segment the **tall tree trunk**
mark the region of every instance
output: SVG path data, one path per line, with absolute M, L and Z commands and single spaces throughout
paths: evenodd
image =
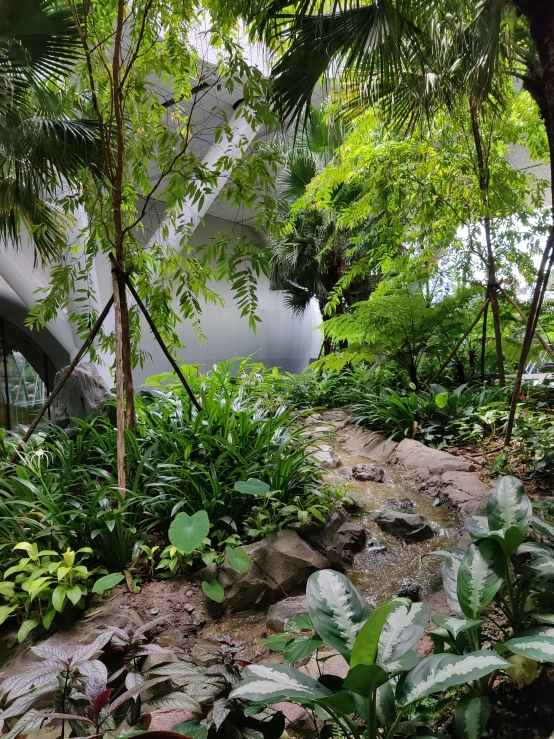
M 497 282 L 495 256 L 492 244 L 491 225 L 489 207 L 490 170 L 489 165 L 488 152 L 481 135 L 479 120 L 479 112 L 475 101 L 470 99 L 469 104 L 473 137 L 477 158 L 479 186 L 485 207 L 485 215 L 483 219 L 483 227 L 485 235 L 487 254 L 487 298 L 490 298 L 496 349 L 498 378 L 500 386 L 505 386 L 505 378 L 499 310 L 497 295 Z
M 122 72 L 121 59 L 125 4 L 124 0 L 118 0 L 118 8 L 117 21 L 114 43 L 113 62 L 112 66 L 113 72 L 113 108 L 115 117 L 116 131 L 115 172 L 113 186 L 113 201 L 115 256 L 121 268 L 125 270 L 125 235 L 122 204 L 123 196 L 125 153 L 125 128 L 123 112 L 123 98 L 121 86 L 121 76 Z M 121 276 L 116 275 L 119 295 L 121 342 L 120 346 L 125 398 L 118 396 L 117 401 L 121 406 L 125 401 L 126 413 L 126 426 L 133 433 L 135 429 L 135 413 L 129 314 L 125 283 Z
M 482 333 L 481 342 L 480 372 L 480 377 L 482 383 L 485 379 L 485 366 L 486 352 L 487 330 L 488 306 L 487 302 L 483 315 Z
M 537 324 L 554 260 L 554 3 L 550 0 L 513 0 L 517 10 L 528 18 L 532 37 L 536 45 L 541 66 L 544 86 L 544 100 L 540 111 L 544 121 L 549 145 L 550 156 L 551 190 L 553 206 L 553 225 L 544 250 L 535 287 L 513 392 L 504 443 L 506 447 L 510 444 L 520 390 L 529 352 Z
M 116 410 L 117 442 L 117 471 L 118 487 L 122 496 L 125 496 L 126 484 L 125 455 L 125 415 L 123 399 L 124 393 L 124 381 L 122 339 L 121 307 L 120 298 L 120 285 L 115 271 L 112 271 L 112 277 L 114 301 L 115 323 L 115 348 Z

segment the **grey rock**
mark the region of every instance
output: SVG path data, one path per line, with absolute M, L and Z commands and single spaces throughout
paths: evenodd
M 433 531 L 427 519 L 420 515 L 405 513 L 390 510 L 386 510 L 375 515 L 375 520 L 382 530 L 394 536 L 409 541 L 418 541 L 433 537 Z
M 90 416 L 100 416 L 106 414 L 106 403 L 112 399 L 109 388 L 98 372 L 96 366 L 92 363 L 82 361 L 74 370 L 53 402 L 51 408 L 51 417 L 53 422 L 64 428 L 69 426 L 72 418 L 84 419 Z M 57 384 L 67 368 L 63 368 L 55 376 L 55 384 Z
M 244 547 L 252 561 L 250 568 L 245 573 L 239 574 L 224 563 L 219 569 L 218 580 L 225 590 L 225 606 L 232 611 L 239 611 L 251 608 L 256 601 L 261 605 L 269 605 L 283 598 L 283 593 L 292 594 L 303 588 L 310 574 L 318 570 L 329 567 L 329 559 L 312 549 L 295 531 L 285 530 Z M 201 579 L 212 580 L 215 574 L 213 568 L 207 568 L 199 573 Z
M 184 610 L 188 613 L 192 613 L 194 611 L 194 607 L 192 604 L 188 603 L 183 606 Z
M 322 467 L 329 469 L 334 469 L 339 467 L 342 463 L 340 456 L 336 454 L 330 445 L 324 445 L 320 445 L 318 451 L 314 453 L 314 457 Z
M 437 507 L 441 505 L 440 497 L 439 499 L 438 497 L 434 499 L 433 503 L 433 507 Z
M 321 415 L 324 421 L 333 423 L 347 421 L 349 417 L 349 415 L 347 411 L 343 409 L 330 409 L 322 412 Z
M 489 490 L 487 485 L 476 475 L 469 472 L 457 471 L 448 471 L 443 474 L 441 478 L 441 486 L 440 497 L 458 509 L 464 514 L 473 514 L 480 503 L 484 501 L 488 495 Z
M 387 508 L 404 513 L 410 513 L 415 506 L 415 502 L 409 498 L 392 498 L 387 500 Z
M 305 424 L 309 424 L 318 423 L 322 421 L 323 421 L 323 419 L 322 415 L 318 413 L 313 413 L 315 414 L 308 415 L 305 419 Z
M 344 507 L 336 510 L 329 515 L 325 524 L 313 521 L 298 527 L 298 533 L 317 551 L 327 557 L 332 567 L 342 570 L 353 561 L 354 553 L 361 550 L 365 544 L 368 535 L 363 525 L 352 521 Z
M 364 430 L 359 428 L 355 428 L 344 445 L 346 450 L 358 456 L 361 456 L 381 464 L 386 463 L 390 460 L 399 444 L 390 440 L 381 434 Z
M 279 602 L 271 606 L 268 611 L 266 619 L 266 626 L 276 632 L 283 633 L 286 622 L 300 614 L 308 614 L 307 604 L 305 595 L 301 595 L 296 597 L 290 597 Z
M 191 621 L 194 626 L 199 627 L 205 624 L 207 619 L 206 615 L 199 611 L 194 611 L 191 617 Z
M 421 586 L 416 583 L 406 583 L 399 588 L 394 594 L 396 597 L 400 597 L 409 598 L 413 602 L 419 602 L 421 599 Z
M 373 464 L 361 464 L 352 468 L 352 475 L 356 480 L 363 481 L 370 481 L 383 482 L 385 477 L 385 471 L 380 467 Z
M 453 472 L 458 471 L 467 472 L 471 472 L 475 470 L 475 466 L 460 458 L 454 456 L 446 452 L 428 447 L 421 443 L 412 439 L 403 439 L 396 448 L 394 457 L 396 462 L 402 464 L 406 469 L 425 470 L 431 475 L 441 475 L 446 472 Z
M 363 495 L 353 492 L 348 491 L 347 496 L 351 501 L 343 501 L 343 506 L 347 511 L 354 512 L 358 512 L 367 509 L 367 502 Z

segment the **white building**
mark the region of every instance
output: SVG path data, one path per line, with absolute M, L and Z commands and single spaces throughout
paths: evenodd
M 43 400 L 46 388 L 52 388 L 54 374 L 75 356 L 82 343 L 63 311 L 45 330 L 32 332 L 24 326 L 27 312 L 37 299 L 36 291 L 48 285 L 50 270 L 35 266 L 33 248 L 24 242 L 18 250 L 7 248 L 1 255 L 0 268 L 0 427 L 15 428 L 30 421 Z M 258 315 L 261 320 L 255 335 L 234 304 L 229 286 L 218 282 L 213 287 L 225 300 L 225 307 L 207 305 L 203 311 L 202 330 L 208 339 L 200 343 L 191 325 L 181 321 L 179 332 L 184 348 L 177 353 L 178 362 L 203 365 L 206 370 L 218 361 L 255 354 L 255 360 L 287 371 L 300 372 L 320 353 L 321 339 L 318 329 L 321 317 L 315 303 L 300 320 L 284 307 L 282 294 L 270 291 L 268 279 L 261 277 L 258 286 Z M 240 89 L 231 95 L 225 91 L 210 92 L 208 75 L 201 98 L 196 101 L 193 117 L 196 128 L 206 131 L 201 143 L 194 143 L 194 153 L 205 162 L 215 162 L 233 143 L 215 144 L 210 132 L 225 114 L 232 123 L 238 137 L 248 136 L 250 140 L 266 135 L 264 131 L 252 131 L 244 120 L 234 114 L 241 96 Z M 228 230 L 231 238 L 246 232 L 250 238 L 262 241 L 265 235 L 255 231 L 253 214 L 243 209 L 236 211 L 219 196 L 226 180 L 223 176 L 211 196 L 206 198 L 201 211 L 195 205 L 185 209 L 182 217 L 192 225 L 192 247 L 207 243 L 216 233 Z M 141 348 L 150 355 L 143 368 L 138 367 L 134 373 L 137 387 L 151 375 L 170 370 L 170 366 L 143 320 Z M 97 308 L 101 309 L 111 294 L 110 268 L 105 257 L 96 257 L 93 273 L 89 275 L 98 297 Z M 145 225 L 144 239 L 150 238 L 163 219 L 165 204 L 154 200 Z M 207 67 L 213 64 L 212 53 L 201 30 L 192 37 Z M 110 370 L 113 358 L 108 356 L 99 370 L 109 384 L 114 385 Z M 250 47 L 249 52 L 254 64 L 263 65 L 263 53 L 259 47 Z M 171 90 L 155 85 L 159 96 L 171 108 Z M 113 314 L 106 322 L 106 329 L 113 327 Z

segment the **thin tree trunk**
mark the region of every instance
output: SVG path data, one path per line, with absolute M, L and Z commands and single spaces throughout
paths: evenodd
M 469 105 L 473 137 L 477 156 L 479 186 L 486 210 L 483 220 L 483 226 L 485 234 L 487 253 L 487 269 L 488 273 L 487 290 L 487 298 L 490 298 L 496 349 L 498 378 L 500 386 L 505 386 L 505 377 L 498 301 L 496 293 L 498 288 L 497 283 L 495 257 L 492 245 L 491 226 L 489 211 L 489 199 L 490 171 L 487 150 L 482 138 L 480 130 L 478 109 L 475 101 L 470 100 Z
M 515 4 L 518 11 L 529 19 L 531 35 L 536 45 L 540 61 L 545 94 L 544 103 L 541 109 L 541 114 L 544 119 L 550 152 L 551 188 L 553 207 L 553 223 L 554 221 L 554 5 L 550 2 L 539 2 L 535 0 L 516 0 Z M 554 260 L 554 225 L 553 225 L 544 250 L 536 283 L 512 396 L 509 415 L 505 433 L 504 446 L 508 447 L 511 440 L 522 380 L 534 334 L 538 321 Z
M 118 275 L 119 292 L 120 296 L 122 332 L 122 355 L 124 378 L 124 382 L 126 409 L 126 425 L 127 429 L 134 433 L 136 424 L 135 415 L 134 389 L 132 369 L 132 357 L 130 328 L 128 302 L 125 281 Z
M 505 387 L 505 375 L 503 357 L 501 332 L 499 311 L 499 307 L 496 290 L 492 293 L 491 300 L 491 310 L 493 318 L 493 322 L 495 337 L 495 343 L 498 368 L 497 367 L 499 384 L 501 387 Z
M 504 289 L 500 288 L 500 290 L 504 296 L 513 307 L 520 316 L 525 323 L 528 323 L 528 318 L 525 314 L 521 308 L 517 303 Z M 545 339 L 539 331 L 535 328 L 535 335 L 543 347 L 550 357 L 554 360 L 554 351 L 551 346 L 547 343 Z
M 118 487 L 122 496 L 125 496 L 126 484 L 125 457 L 125 421 L 124 398 L 124 380 L 122 338 L 121 311 L 119 281 L 115 272 L 116 271 L 112 271 L 112 276 L 115 316 L 115 346 L 116 406 L 117 446 L 117 469 Z
M 482 334 L 481 343 L 480 371 L 481 382 L 484 382 L 485 378 L 485 365 L 486 353 L 487 331 L 488 306 L 488 302 L 487 302 L 483 316 Z

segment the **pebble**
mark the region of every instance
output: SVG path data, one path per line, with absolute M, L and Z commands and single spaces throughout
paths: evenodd
M 434 499 L 433 503 L 433 507 L 437 507 L 441 505 L 440 497 L 439 499 L 438 497 Z
M 190 598 L 191 597 L 193 596 L 194 592 L 192 589 L 188 589 L 185 593 L 185 596 Z
M 191 613 L 194 611 L 194 607 L 192 604 L 188 603 L 184 605 L 184 610 L 189 613 Z
M 155 615 L 159 614 L 159 608 L 155 607 L 156 608 L 152 608 L 150 612 L 152 614 L 150 615 Z

